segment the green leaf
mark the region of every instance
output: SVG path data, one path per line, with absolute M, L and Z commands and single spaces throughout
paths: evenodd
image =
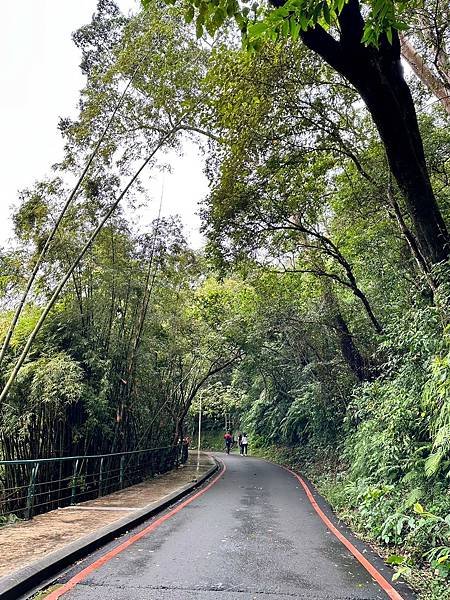
M 315 4 L 312 14 L 312 18 L 311 20 L 315 23 L 317 22 L 323 12 L 323 4 L 319 2 L 320 3 Z
M 189 6 L 185 12 L 184 15 L 185 22 L 189 24 L 190 23 L 192 22 L 195 13 L 193 5 L 189 5 Z
M 289 19 L 290 27 L 290 35 L 295 42 L 298 38 L 300 30 L 300 25 L 297 21 L 294 16 L 291 16 L 290 21 Z
M 427 477 L 431 477 L 432 475 L 436 474 L 439 469 L 440 464 L 443 457 L 442 453 L 437 452 L 430 455 L 425 462 L 424 470 Z
M 323 8 L 323 14 L 325 22 L 329 25 L 331 25 L 331 19 L 330 10 L 327 2 L 325 2 Z
M 302 13 L 300 13 L 300 15 L 298 17 L 301 29 L 304 31 L 306 31 L 307 30 L 310 23 L 310 19 L 309 19 Z
M 413 510 L 418 514 L 424 514 L 425 512 L 425 510 L 422 505 L 418 502 L 417 501 L 414 505 Z
M 249 36 L 254 39 L 259 37 L 264 33 L 266 32 L 268 27 L 266 22 L 261 21 L 254 24 L 249 27 Z
M 201 37 L 202 37 L 204 31 L 203 27 L 203 23 L 197 19 L 196 26 L 196 35 L 197 39 Z
M 394 20 L 392 23 L 392 26 L 399 31 L 404 31 L 408 30 L 409 27 L 408 24 L 403 21 Z
M 386 35 L 388 40 L 391 45 L 393 40 L 393 35 L 392 28 L 390 27 L 388 27 L 386 31 Z
M 404 556 L 398 555 L 393 554 L 388 557 L 386 561 L 388 564 L 395 565 L 399 565 L 404 563 L 406 559 Z
M 214 22 L 210 20 L 206 22 L 205 26 L 206 30 L 211 37 L 214 35 L 217 29 L 217 24 Z
M 226 12 L 229 17 L 231 17 L 235 14 L 236 10 L 236 5 L 234 1 L 235 0 L 230 0 L 227 4 L 226 8 Z

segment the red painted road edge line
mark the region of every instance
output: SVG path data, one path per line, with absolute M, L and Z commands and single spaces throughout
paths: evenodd
M 399 593 L 383 576 L 362 554 L 333 524 L 321 509 L 315 499 L 309 487 L 300 475 L 288 468 L 283 466 L 283 468 L 293 475 L 301 484 L 311 504 L 316 512 L 327 527 L 352 554 L 378 583 L 391 600 L 405 600 Z
M 91 573 L 108 562 L 117 555 L 142 538 L 149 534 L 166 521 L 182 510 L 186 506 L 205 493 L 222 477 L 226 470 L 226 465 L 221 463 L 222 468 L 219 474 L 206 486 L 170 511 L 136 534 L 130 537 L 122 543 L 110 551 L 105 554 L 71 578 L 69 581 L 53 592 L 46 596 L 46 600 L 56 600 L 72 589 L 83 580 Z

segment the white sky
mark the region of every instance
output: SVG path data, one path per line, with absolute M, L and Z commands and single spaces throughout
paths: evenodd
M 4 25 L 0 41 L 2 88 L 0 96 L 0 155 L 1 177 L 0 220 L 0 246 L 5 245 L 11 233 L 10 208 L 17 200 L 19 190 L 30 186 L 50 172 L 50 167 L 62 157 L 63 142 L 56 127 L 61 116 L 75 116 L 79 90 L 84 86 L 84 79 L 79 69 L 80 56 L 71 39 L 71 33 L 80 26 L 89 22 L 96 6 L 96 0 L 21 0 L 21 2 L 3 2 L 1 14 Z M 184 157 L 173 157 L 172 167 L 173 173 L 164 175 L 163 214 L 180 214 L 193 245 L 197 247 L 202 243 L 198 230 L 199 220 L 195 214 L 197 203 L 207 193 L 207 183 L 202 171 L 202 161 L 194 145 L 187 145 Z M 148 213 L 138 217 L 149 222 L 157 213 L 163 176 L 157 175 L 153 183 L 155 200 L 151 205 Z M 117 0 L 118 5 L 126 13 L 136 7 L 138 0 Z

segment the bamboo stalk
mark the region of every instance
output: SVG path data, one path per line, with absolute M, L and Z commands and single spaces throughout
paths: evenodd
M 0 395 L 0 404 L 7 396 L 8 392 L 28 354 L 31 346 L 36 336 L 40 330 L 46 318 L 56 302 L 62 290 L 77 266 L 81 261 L 104 226 L 134 182 L 162 146 L 180 129 L 179 125 L 175 125 L 168 133 L 163 136 L 154 149 L 144 161 L 107 212 L 96 228 L 71 266 L 56 288 L 54 292 L 42 313 L 29 337 L 21 354 Z
M 26 287 L 22 295 L 7 332 L 0 352 L 0 366 L 4 358 L 12 336 L 36 277 L 42 262 L 70 205 L 77 193 L 114 119 L 131 85 L 141 66 L 143 61 L 140 61 L 128 82 L 117 103 L 110 118 L 107 123 L 98 141 L 74 187 L 68 197 L 59 215 L 57 220 L 44 245 L 37 259 L 31 274 L 28 279 Z

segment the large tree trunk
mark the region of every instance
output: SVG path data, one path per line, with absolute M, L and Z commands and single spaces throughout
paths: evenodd
M 365 359 L 359 350 L 350 331 L 346 321 L 340 309 L 339 303 L 333 291 L 330 281 L 325 279 L 322 281 L 323 297 L 324 303 L 330 316 L 331 325 L 337 336 L 343 357 L 350 369 L 360 382 L 370 379 L 372 374 L 370 364 Z
M 449 257 L 448 236 L 445 224 L 440 213 L 431 185 L 425 161 L 424 152 L 411 93 L 404 79 L 399 58 L 394 60 L 390 57 L 378 56 L 369 61 L 369 65 L 362 65 L 352 80 L 365 102 L 373 118 L 385 147 L 387 156 L 391 170 L 404 196 L 410 217 L 414 225 L 422 252 L 430 266 Z M 368 53 L 373 55 L 380 52 L 369 48 Z
M 392 45 L 382 34 L 379 47 L 366 47 L 361 42 L 364 26 L 358 0 L 350 0 L 343 9 L 339 18 L 340 28 L 340 41 L 336 40 L 319 25 L 301 34 L 304 43 L 353 84 L 363 99 L 374 121 L 384 145 L 391 170 L 405 199 L 409 214 L 414 226 L 421 252 L 429 267 L 449 257 L 449 236 L 434 195 L 427 170 L 422 142 L 413 101 L 408 85 L 404 79 L 400 58 L 400 46 L 398 35 L 394 32 Z
M 356 346 L 347 324 L 339 310 L 337 310 L 333 316 L 332 323 L 338 337 L 342 354 L 347 364 L 356 377 L 360 382 L 370 379 L 370 370 L 366 364 L 363 357 Z

